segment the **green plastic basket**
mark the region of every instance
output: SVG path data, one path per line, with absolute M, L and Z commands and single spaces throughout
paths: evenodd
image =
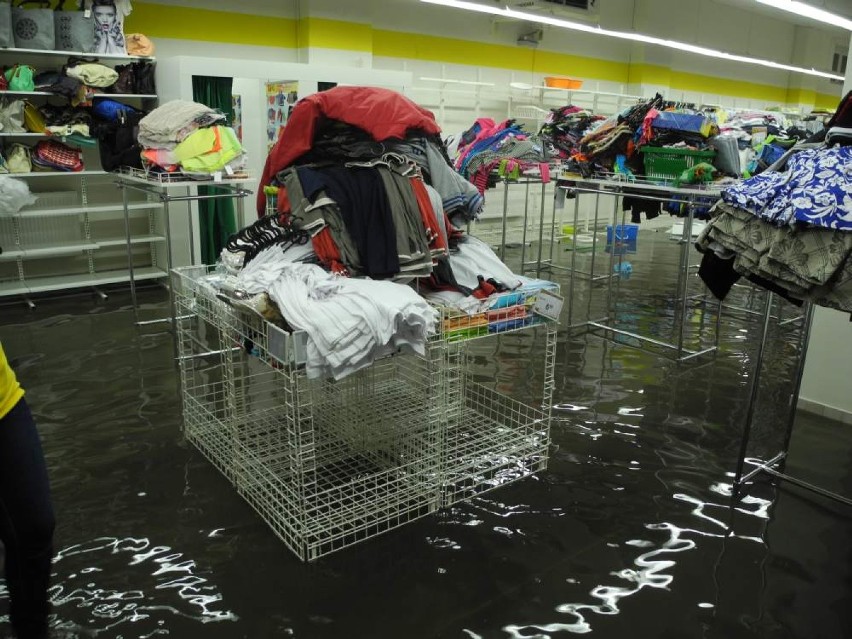
M 671 182 L 679 178 L 684 171 L 702 162 L 712 162 L 716 155 L 716 150 L 707 150 L 701 151 L 688 149 L 644 146 L 640 148 L 643 158 L 646 177 L 654 181 Z

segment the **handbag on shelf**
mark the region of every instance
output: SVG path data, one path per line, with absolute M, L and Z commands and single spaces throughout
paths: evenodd
M 0 101 L 0 130 L 4 133 L 21 133 L 26 132 L 24 125 L 24 102 L 20 100 L 4 99 Z
M 63 96 L 72 99 L 77 95 L 82 85 L 82 83 L 78 80 L 61 74 L 54 83 L 48 86 L 45 90 L 53 94 Z
M 8 85 L 8 90 L 13 91 L 33 91 L 35 86 L 34 81 L 34 75 L 35 71 L 32 66 L 24 65 L 16 65 L 6 70 L 5 75 Z
M 66 75 L 70 77 L 81 81 L 88 86 L 99 88 L 109 87 L 115 83 L 119 76 L 115 70 L 107 66 L 97 63 L 87 63 L 89 62 L 66 67 Z
M 44 134 L 47 126 L 45 116 L 40 109 L 29 101 L 24 101 L 24 124 L 28 132 Z
M 92 109 L 93 114 L 101 119 L 113 122 L 118 122 L 121 112 L 128 112 L 132 113 L 138 111 L 134 107 L 109 99 L 99 99 L 94 102 Z
M 135 93 L 135 78 L 133 68 L 131 64 L 125 65 L 116 65 L 115 70 L 118 74 L 118 78 L 114 84 L 104 90 L 104 92 L 118 94 L 130 94 Z
M 28 173 L 32 171 L 31 153 L 29 147 L 19 143 L 15 143 L 10 145 L 7 157 L 7 165 L 10 173 Z
M 43 166 L 49 167 L 55 170 L 73 172 L 82 171 L 84 167 L 81 150 L 77 148 L 67 145 L 55 140 L 45 140 L 40 142 L 34 147 L 32 156 L 34 161 Z
M 43 50 L 55 50 L 55 42 L 54 12 L 49 0 L 21 0 L 11 8 L 11 20 L 14 37 L 15 47 L 24 49 Z M 38 5 L 38 8 L 30 8 L 26 5 Z
M 14 47 L 14 39 L 12 27 L 11 8 L 12 8 L 10 3 L 5 1 L 0 3 L 0 47 Z
M 127 54 L 131 56 L 150 57 L 154 55 L 155 51 L 154 45 L 148 37 L 142 34 L 136 33 L 125 35 Z
M 86 12 L 81 3 L 76 9 L 66 10 L 65 6 L 68 0 L 60 0 L 54 12 L 55 40 L 57 50 L 88 53 L 94 49 L 95 31 L 95 22 L 90 12 Z M 77 0 L 72 1 L 77 5 Z
M 137 94 L 143 94 L 152 95 L 156 94 L 155 75 L 155 67 L 153 63 L 142 61 L 132 63 L 134 78 L 134 92 Z
M 106 122 L 98 126 L 99 152 L 103 170 L 111 172 L 123 167 L 142 168 L 142 148 L 138 141 L 138 134 L 139 122 L 146 113 L 136 112 L 120 111 L 116 122 Z

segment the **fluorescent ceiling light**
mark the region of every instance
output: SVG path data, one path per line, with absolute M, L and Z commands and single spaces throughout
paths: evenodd
M 775 69 L 843 81 L 844 77 L 839 75 L 775 62 L 768 60 L 738 55 L 680 42 L 629 32 L 616 31 L 581 23 L 510 9 L 509 7 L 499 8 L 495 6 L 488 6 L 464 0 L 421 0 L 421 2 L 493 15 L 594 34 L 649 44 L 734 62 L 753 64 Z
M 759 3 L 817 21 L 825 23 L 848 30 L 852 31 L 852 20 L 841 17 L 808 4 L 794 0 L 757 0 Z
M 420 77 L 419 79 L 422 81 L 435 82 L 451 84 L 458 84 L 480 86 L 487 86 L 494 87 L 495 83 L 474 81 L 451 79 L 428 77 Z

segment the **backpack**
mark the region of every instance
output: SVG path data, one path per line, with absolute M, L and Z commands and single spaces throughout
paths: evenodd
M 115 121 L 100 123 L 97 129 L 100 157 L 103 170 L 110 172 L 115 171 L 122 167 L 142 168 L 142 147 L 138 141 L 139 121 L 144 117 L 145 113 L 119 110 Z

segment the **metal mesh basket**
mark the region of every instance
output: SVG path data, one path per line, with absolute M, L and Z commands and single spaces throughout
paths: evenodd
M 173 270 L 185 436 L 221 471 L 294 553 L 304 560 L 312 560 L 403 525 L 447 505 L 526 476 L 546 466 L 555 346 L 555 323 L 548 321 L 543 409 L 532 408 L 477 383 L 466 373 L 467 349 L 475 339 L 462 340 L 438 328 L 423 356 L 394 354 L 340 381 L 307 378 L 304 365 L 304 334 L 286 332 L 248 309 L 218 298 L 216 291 L 204 284 L 205 266 Z M 512 327 L 512 331 L 528 330 L 535 322 Z

